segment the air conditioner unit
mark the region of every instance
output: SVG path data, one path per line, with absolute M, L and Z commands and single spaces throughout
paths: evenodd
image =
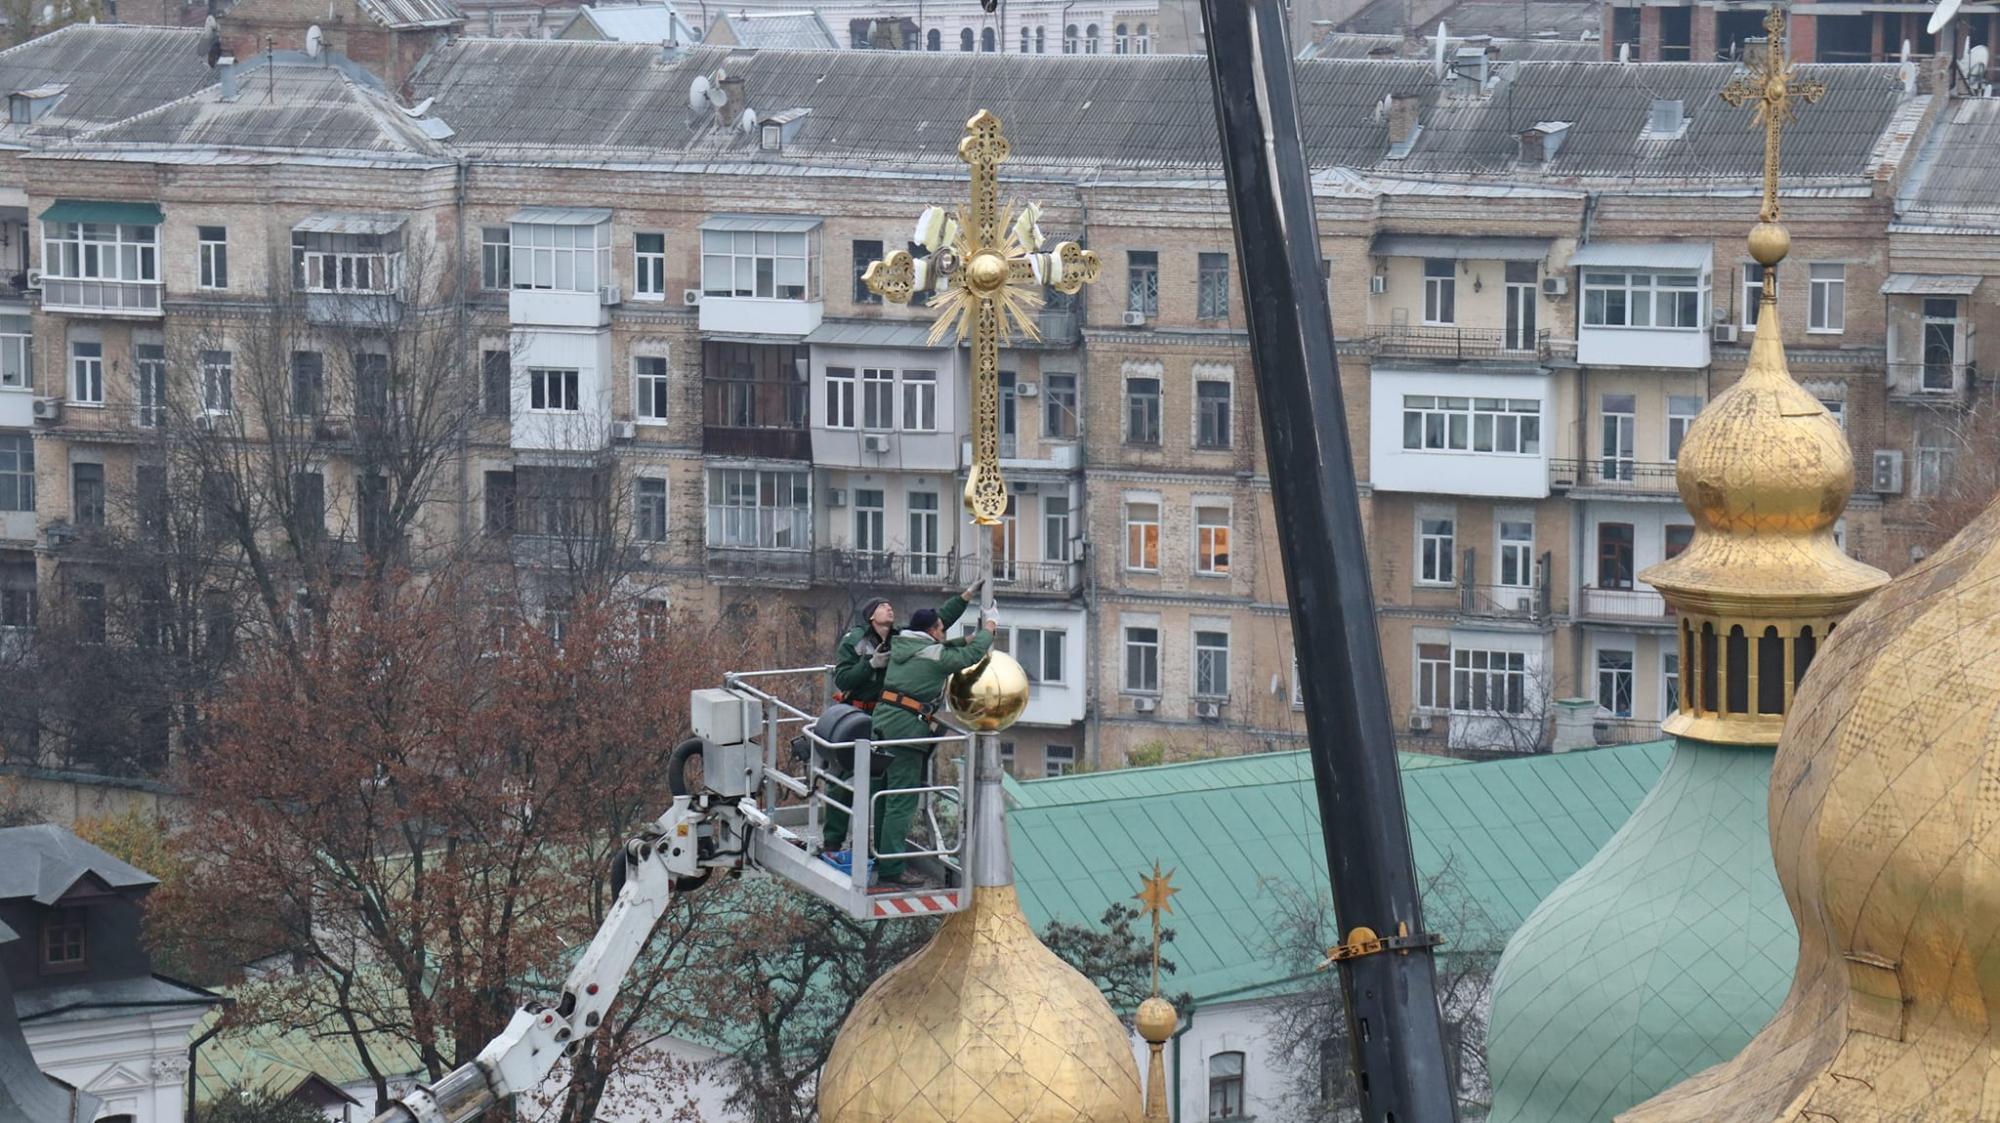
M 1381 295 L 1386 293 L 1386 277 L 1381 275 L 1371 275 L 1369 279 L 1369 294 L 1374 295 Z
M 826 493 L 829 507 L 836 508 L 845 507 L 847 500 L 847 490 L 839 488 L 829 488 Z
M 1015 389 L 1016 396 L 1020 398 L 1034 398 L 1038 396 L 1039 390 L 1038 382 L 1018 382 Z
M 1408 730 L 1414 734 L 1425 734 L 1431 732 L 1433 727 L 1433 715 L 1426 712 L 1412 712 L 1408 719 Z
M 63 399 L 52 398 L 36 398 L 32 404 L 32 412 L 34 420 L 50 424 L 56 424 L 61 422 Z
M 40 290 L 42 286 L 43 274 L 41 270 L 28 270 L 26 274 L 25 287 L 30 290 Z
M 1735 324 L 1724 323 L 1712 325 L 1712 337 L 1714 342 L 1720 344 L 1733 344 L 1737 342 L 1739 337 L 1739 326 Z
M 614 423 L 614 439 L 621 441 L 631 441 L 635 439 L 637 430 L 636 422 L 628 420 L 621 420 Z
M 1903 490 L 1903 452 L 1899 450 L 1875 450 L 1873 454 L 1871 484 L 1871 489 L 1875 494 L 1900 495 Z
M 620 285 L 607 285 L 600 290 L 600 301 L 602 306 L 614 306 L 622 303 L 622 290 Z
M 890 449 L 890 440 L 886 434 L 865 434 L 863 438 L 863 448 L 866 452 L 876 454 L 886 454 Z
M 1549 297 L 1558 297 L 1566 295 L 1568 291 L 1568 278 L 1561 276 L 1550 276 L 1543 278 L 1541 283 L 1543 295 Z
M 1155 697 L 1142 697 L 1133 698 L 1133 711 L 1139 713 L 1152 713 L 1157 709 L 1158 701 Z
M 1197 702 L 1195 706 L 1196 716 L 1201 719 L 1208 720 L 1216 720 L 1220 718 L 1222 708 L 1221 703 L 1209 701 Z
M 702 297 L 702 290 L 695 288 L 684 289 L 683 296 L 683 304 L 690 307 L 697 306 L 701 303 Z
M 1141 311 L 1133 311 L 1129 310 L 1123 313 L 1123 324 L 1128 327 L 1137 327 L 1144 326 L 1147 321 L 1145 313 Z
M 1523 615 L 1527 615 L 1533 613 L 1534 599 L 1530 596 L 1522 596 L 1517 599 L 1517 612 Z
M 196 428 L 202 432 L 214 432 L 218 427 L 216 414 L 202 413 L 195 417 Z

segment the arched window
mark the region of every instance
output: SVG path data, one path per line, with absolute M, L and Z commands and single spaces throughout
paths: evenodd
M 1775 626 L 1768 626 L 1758 640 L 1758 702 L 1757 709 L 1760 714 L 1782 714 L 1784 710 L 1785 684 L 1784 661 L 1784 641 Z
M 927 34 L 927 49 L 931 51 L 941 51 L 941 32 L 937 29 L 931 29 Z
M 1697 711 L 1715 713 L 1721 710 L 1720 700 L 1718 692 L 1718 637 L 1711 622 L 1703 621 L 1700 632 L 1700 698 Z
M 1077 25 L 1071 24 L 1065 27 L 1062 50 L 1066 54 L 1075 54 L 1078 50 L 1079 33 Z
M 1136 34 L 1134 43 L 1135 53 L 1142 54 L 1150 54 L 1150 46 L 1148 24 L 1142 22 L 1137 25 Z
M 1213 1120 L 1238 1118 L 1244 1114 L 1244 1086 L 1245 1054 L 1239 1051 L 1218 1053 L 1211 1056 L 1208 1063 L 1209 1089 L 1209 1106 L 1207 1118 Z
M 1122 55 L 1128 53 L 1129 45 L 1129 29 L 1127 24 L 1121 22 L 1115 26 L 1114 45 L 1114 53 Z
M 986 53 L 994 53 L 997 48 L 997 40 L 995 30 L 990 27 L 983 29 L 981 36 L 981 50 Z
M 1086 29 L 1085 34 L 1084 53 L 1089 54 L 1099 53 L 1100 32 L 1098 24 L 1089 24 Z
M 1029 28 L 1023 27 L 1020 32 L 1020 53 L 1027 54 L 1031 52 L 1031 32 Z
M 971 52 L 975 50 L 975 35 L 972 29 L 966 28 L 961 30 L 960 43 L 961 52 Z
M 1695 685 L 1698 664 L 1695 655 L 1695 640 L 1691 622 L 1683 617 L 1680 641 L 1679 675 L 1677 707 L 1692 712 L 1700 709 Z
M 1034 53 L 1039 54 L 1045 53 L 1045 28 L 1041 27 L 1036 27 L 1034 34 Z
M 1750 714 L 1749 679 L 1749 657 L 1750 647 L 1747 634 L 1740 624 L 1731 627 L 1726 639 L 1725 659 L 1726 713 Z
M 1813 628 L 1810 625 L 1803 627 L 1794 641 L 1794 690 L 1801 685 L 1816 653 L 1816 638 Z

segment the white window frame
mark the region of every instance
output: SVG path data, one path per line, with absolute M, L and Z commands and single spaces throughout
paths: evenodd
M 167 410 L 167 390 L 165 349 L 163 344 L 135 342 L 133 346 L 134 360 L 135 423 L 142 428 L 159 428 L 165 423 Z
M 858 372 L 854 367 L 825 367 L 826 397 L 824 407 L 825 414 L 824 425 L 830 429 L 857 429 L 857 398 Z
M 1808 334 L 1844 334 L 1845 315 L 1846 265 L 1842 263 L 1816 262 L 1808 264 Z
M 860 368 L 858 385 L 860 429 L 873 432 L 890 432 L 896 430 L 896 409 L 897 387 L 896 373 L 893 368 Z
M 1232 672 L 1231 655 L 1233 640 L 1227 620 L 1196 620 L 1190 625 L 1190 696 L 1197 699 L 1225 701 L 1229 698 Z M 1211 642 L 1214 636 L 1221 636 L 1220 646 Z M 1219 652 L 1219 674 L 1216 664 Z M 1204 689 L 1204 677 L 1208 680 Z
M 1429 587 L 1450 587 L 1456 584 L 1456 511 L 1437 509 L 1419 509 L 1416 519 L 1415 584 Z M 1434 524 L 1442 524 L 1441 530 Z
M 941 519 L 939 493 L 932 491 L 910 491 L 905 496 L 908 539 L 905 543 L 910 575 L 930 577 L 939 575 L 942 557 Z M 920 505 L 920 500 L 927 502 L 928 506 Z
M 666 298 L 666 234 L 660 231 L 635 231 L 633 237 L 633 296 L 635 300 L 658 302 Z M 656 251 L 641 249 L 641 238 L 659 238 L 660 249 Z
M 234 364 L 232 351 L 218 350 L 202 350 L 199 355 L 202 401 L 203 412 L 211 416 L 224 416 L 233 412 L 233 372 Z
M 1044 776 L 1052 778 L 1068 775 L 1074 771 L 1076 764 L 1076 747 L 1071 745 L 1050 744 L 1044 748 Z
M 1121 693 L 1146 696 L 1158 696 L 1161 692 L 1162 633 L 1158 617 L 1124 617 L 1120 623 L 1121 656 L 1120 681 Z M 1149 676 L 1140 676 L 1141 681 L 1134 685 L 1135 654 L 1140 656 L 1139 664 L 1143 665 L 1149 663 L 1145 656 L 1150 651 Z M 1151 640 L 1133 637 L 1134 631 L 1151 633 Z
M 228 243 L 227 226 L 199 225 L 197 229 L 198 238 L 197 289 L 223 292 L 230 287 L 228 277 Z M 212 238 L 207 235 L 211 231 L 221 231 L 221 238 Z
M 32 383 L 33 361 L 33 329 L 31 316 L 0 316 L 0 327 L 21 329 L 17 331 L 0 331 L 0 389 L 28 390 Z
M 806 302 L 814 300 L 812 241 L 808 232 L 703 230 L 702 235 L 702 288 L 705 298 L 758 299 Z
M 1741 269 L 1742 307 L 1740 311 L 1740 329 L 1745 332 L 1755 332 L 1764 285 L 1764 266 L 1754 262 L 1744 262 Z
M 293 282 L 301 292 L 324 294 L 392 295 L 400 291 L 402 258 L 399 234 L 342 234 L 295 230 L 292 235 Z
M 637 423 L 648 425 L 665 425 L 670 421 L 666 413 L 671 394 L 667 356 L 654 355 L 636 355 L 632 358 L 634 375 L 634 418 Z M 647 366 L 657 363 L 656 372 L 648 372 Z
M 581 412 L 580 383 L 580 371 L 573 368 L 556 368 L 534 367 L 528 369 L 528 411 L 532 413 L 565 414 Z
M 1194 380 L 1192 410 L 1192 436 L 1194 447 L 1202 451 L 1227 451 L 1233 448 L 1235 418 L 1233 378 L 1220 376 L 1209 369 L 1199 368 Z M 1219 442 L 1210 443 L 1202 441 L 1202 426 L 1204 414 L 1203 386 L 1218 385 L 1223 389 L 1223 415 Z
M 1464 648 L 1453 644 L 1452 713 L 1517 716 L 1528 713 L 1535 700 L 1528 695 L 1528 666 L 1525 652 L 1493 649 Z M 1482 694 L 1490 701 L 1496 695 L 1503 700 L 1502 706 L 1478 705 L 1477 701 Z M 1517 697 L 1520 704 L 1518 708 L 1505 703 Z
M 1611 717 L 1631 718 L 1636 710 L 1636 652 L 1630 649 L 1618 648 L 1598 648 L 1595 653 L 1594 662 L 1596 673 L 1596 698 L 1600 712 Z M 1615 702 L 1621 689 L 1624 695 L 1624 708 L 1604 705 L 1607 694 Z M 1616 661 L 1621 657 L 1624 666 L 1617 666 Z
M 1062 686 L 1067 684 L 1067 671 L 1069 667 L 1066 630 L 1059 627 L 1036 625 L 1007 627 L 1007 650 L 1021 665 L 1033 684 Z M 1046 672 L 1049 661 L 1048 656 L 1052 646 L 1055 652 L 1058 675 L 1050 678 Z
M 1919 498 L 1940 496 L 1947 490 L 1955 468 L 1955 457 L 1958 450 L 1954 434 L 1946 427 L 1939 425 L 1919 426 L 1915 437 L 1913 486 L 1912 495 Z
M 1534 457 L 1542 456 L 1540 436 L 1543 403 L 1538 399 L 1480 398 L 1452 395 L 1403 395 L 1403 450 L 1428 454 L 1462 454 Z M 1482 440 L 1490 447 L 1478 448 Z
M 1073 561 L 1071 537 L 1074 513 L 1068 493 L 1042 495 L 1043 524 L 1042 529 L 1043 560 L 1047 562 L 1066 563 Z M 1051 504 L 1060 503 L 1063 509 L 1059 512 L 1051 511 Z
M 158 264 L 158 226 L 149 225 L 61 222 L 43 222 L 43 274 L 50 278 L 156 284 L 160 279 Z
M 1820 403 L 1843 431 L 1847 429 L 1845 400 L 1834 398 L 1819 398 Z
M 1677 463 L 1680 448 L 1684 443 L 1687 431 L 1704 406 L 1699 395 L 1671 395 L 1667 395 L 1667 428 L 1665 449 L 1667 463 Z
M 1412 698 L 1417 709 L 1429 713 L 1450 713 L 1453 684 L 1453 667 L 1452 648 L 1449 642 L 1426 642 L 1418 640 L 1412 644 L 1414 665 Z M 1437 657 L 1426 657 L 1426 647 L 1442 654 Z
M 1677 712 L 1680 685 L 1679 651 L 1671 649 L 1672 645 L 1668 643 L 1660 648 L 1661 687 L 1660 692 L 1660 715 L 1663 720 Z
M 71 403 L 79 406 L 102 407 L 105 403 L 103 344 L 101 340 L 72 339 L 69 345 Z M 90 348 L 92 353 L 83 353 L 82 348 Z
M 664 543 L 668 540 L 671 520 L 670 485 L 666 477 L 655 475 L 642 475 L 634 477 L 633 492 L 633 515 L 634 535 L 640 542 L 655 543 Z M 658 535 L 650 535 L 644 508 L 656 498 L 658 505 Z M 648 494 L 649 485 L 657 485 L 652 494 Z
M 510 224 L 510 286 L 517 290 L 594 293 L 611 284 L 611 227 L 609 222 L 585 224 L 517 222 Z
M 709 547 L 801 551 L 810 550 L 812 513 L 810 471 L 746 468 L 708 468 L 706 543 Z
M 936 431 L 938 386 L 937 371 L 930 369 L 909 369 L 901 372 L 902 426 L 903 431 L 925 433 Z
M 1160 537 L 1163 506 L 1158 495 L 1125 495 L 1123 503 L 1123 522 L 1125 538 L 1125 569 L 1131 572 L 1160 573 Z M 1135 531 L 1145 527 L 1151 527 L 1152 565 L 1139 564 L 1143 559 L 1135 555 Z M 1144 513 L 1135 509 L 1151 508 L 1151 518 L 1134 518 L 1135 513 Z
M 481 269 L 480 288 L 484 291 L 506 291 L 511 289 L 511 227 L 506 225 L 481 227 Z
M 1535 545 L 1535 525 L 1531 512 L 1496 512 L 1494 519 L 1496 546 L 1493 580 L 1496 585 L 1505 588 L 1530 589 L 1534 587 Z M 1509 528 L 1526 527 L 1527 536 L 1509 535 Z M 1507 581 L 1510 559 L 1513 564 L 1515 581 Z
M 1456 326 L 1456 292 L 1457 260 L 1450 258 L 1425 258 L 1423 264 L 1424 299 L 1422 323 L 1427 326 Z M 1441 267 L 1442 272 L 1433 272 Z
M 886 489 L 879 488 L 856 488 L 853 492 L 853 517 L 851 547 L 855 552 L 878 554 L 887 552 L 886 521 L 887 504 Z M 873 503 L 869 503 L 865 496 L 873 496 Z
M 1196 497 L 1192 502 L 1193 571 L 1197 576 L 1227 577 L 1231 574 L 1233 529 L 1233 505 L 1226 499 Z M 1215 511 L 1220 513 L 1221 522 L 1212 521 Z M 1221 560 L 1219 566 L 1215 564 L 1218 556 Z
M 1671 331 L 1704 331 L 1703 311 L 1707 301 L 1708 281 L 1706 273 L 1636 269 L 1586 268 L 1582 274 L 1579 313 L 1581 326 L 1588 329 Z M 1668 312 L 1672 323 L 1661 324 L 1663 309 Z

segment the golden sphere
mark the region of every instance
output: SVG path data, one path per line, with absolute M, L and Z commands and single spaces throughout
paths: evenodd
M 1135 1021 L 1137 1030 L 1142 1038 L 1150 1043 L 1162 1043 L 1169 1039 L 1178 1025 L 1178 1014 L 1173 1005 L 1162 997 L 1155 995 L 1144 1000 L 1137 1009 Z
M 1007 261 L 997 253 L 981 252 L 974 255 L 966 265 L 967 285 L 976 292 L 985 293 L 996 291 L 1007 283 L 1010 271 Z
M 952 675 L 947 684 L 946 696 L 953 714 L 970 729 L 982 732 L 1005 730 L 1021 717 L 1029 700 L 1030 685 L 1024 671 L 1016 660 L 1005 652 L 994 650 L 978 663 Z
M 1761 221 L 1750 233 L 1748 241 L 1751 257 L 1765 267 L 1774 266 L 1785 258 L 1789 250 L 1790 238 L 1788 230 L 1782 224 Z

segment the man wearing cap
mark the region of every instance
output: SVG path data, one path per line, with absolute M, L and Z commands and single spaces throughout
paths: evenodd
M 873 719 L 873 736 L 876 742 L 930 738 L 943 732 L 935 717 L 950 675 L 980 662 L 992 647 L 998 618 L 989 609 L 978 631 L 964 642 L 946 642 L 946 623 L 938 612 L 922 608 L 913 614 L 908 627 L 891 640 L 889 664 Z M 875 840 L 876 853 L 892 853 L 908 849 L 907 838 L 920 797 L 914 791 L 900 791 L 881 800 Z M 892 746 L 892 759 L 881 790 L 913 789 L 921 785 L 932 745 Z M 920 876 L 906 869 L 904 859 L 879 859 L 877 883 L 885 887 L 915 888 L 924 884 Z
M 878 596 L 864 603 L 856 624 L 843 635 L 837 648 L 833 682 L 835 689 L 834 699 L 868 712 L 876 708 L 890 659 L 890 642 L 893 635 L 895 611 L 891 602 Z M 845 845 L 850 816 L 836 807 L 827 806 L 824 824 L 822 852 L 839 852 Z M 933 614 L 948 627 L 957 622 L 977 588 L 977 584 L 945 601 Z M 844 779 L 851 774 L 851 767 L 837 766 L 836 770 Z

